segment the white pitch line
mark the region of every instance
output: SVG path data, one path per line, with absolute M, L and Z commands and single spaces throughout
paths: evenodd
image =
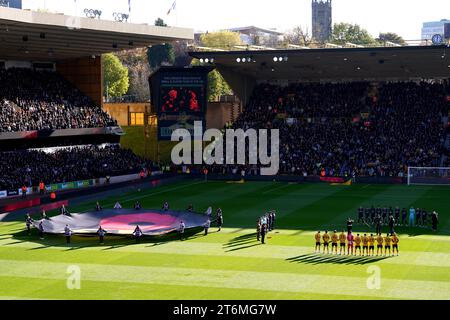
M 123 201 L 122 202 L 122 203 L 126 203 L 132 201 L 148 197 L 155 195 L 172 191 L 180 189 L 194 185 L 204 183 L 203 179 L 202 181 L 200 181 L 192 183 L 185 185 L 179 186 L 172 188 L 164 190 L 163 190 L 149 194 L 139 196 L 127 199 Z M 112 203 L 108 203 L 104 206 L 114 205 L 116 203 L 114 202 L 110 202 Z M 80 213 L 85 213 L 90 211 L 92 210 L 85 210 Z

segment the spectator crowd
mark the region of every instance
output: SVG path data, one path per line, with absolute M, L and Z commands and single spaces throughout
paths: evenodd
M 136 155 L 130 150 L 121 148 L 116 145 L 111 145 L 106 147 L 91 146 L 68 148 L 60 149 L 52 153 L 29 150 L 9 152 L 0 152 L 0 190 L 5 190 L 18 189 L 24 184 L 27 186 L 36 186 L 42 181 L 48 184 L 68 182 L 110 176 L 114 176 L 138 173 L 144 168 L 148 168 L 152 165 Z
M 433 82 L 403 82 L 374 84 L 367 82 L 354 82 L 335 84 L 293 84 L 284 87 L 268 84 L 261 84 L 257 86 L 247 106 L 234 124 L 233 128 L 252 129 L 264 128 L 280 130 L 280 173 L 298 175 L 355 176 L 406 176 L 407 166 L 439 166 L 444 149 L 446 130 L 445 118 L 448 114 L 449 108 L 446 93 L 445 83 Z M 244 166 L 238 169 L 232 166 L 225 170 L 213 165 L 210 172 L 231 172 L 252 171 L 252 166 Z
M 0 69 L 0 132 L 11 132 L 41 130 L 69 129 L 102 127 L 116 125 L 115 121 L 103 110 L 56 72 L 42 71 L 36 71 L 24 68 L 12 68 L 5 70 Z
M 447 83 L 433 82 L 401 82 L 383 83 L 354 82 L 350 83 L 325 83 L 291 84 L 287 86 L 268 84 L 257 85 L 245 109 L 232 126 L 237 129 L 280 129 L 280 174 L 311 176 L 384 176 L 401 177 L 406 175 L 408 166 L 439 166 L 445 151 L 449 105 Z M 0 132 L 100 127 L 116 125 L 111 117 L 57 73 L 27 69 L 12 68 L 0 71 Z M 138 172 L 147 165 L 145 161 L 128 150 L 113 146 L 103 148 L 93 146 L 81 148 L 60 149 L 52 153 L 40 151 L 24 151 L 0 152 L 0 190 L 17 188 L 24 184 L 36 186 L 42 179 L 47 184 Z M 208 167 L 210 173 L 256 174 L 258 169 L 256 165 L 233 166 L 212 165 Z

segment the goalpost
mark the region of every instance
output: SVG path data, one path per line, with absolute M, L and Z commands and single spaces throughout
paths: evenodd
M 450 167 L 408 167 L 408 171 L 407 180 L 408 185 L 446 185 L 450 186 Z

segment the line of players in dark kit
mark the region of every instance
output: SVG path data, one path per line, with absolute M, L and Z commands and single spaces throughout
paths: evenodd
M 47 216 L 47 215 L 44 209 L 41 213 L 41 221 L 39 222 L 38 229 L 40 239 L 43 240 L 45 231 L 44 228 L 43 221 L 47 219 L 50 220 L 51 218 Z M 206 212 L 207 220 L 203 226 L 204 230 L 204 235 L 206 236 L 211 225 L 212 217 L 212 207 L 209 207 Z M 218 208 L 216 211 L 216 216 L 213 222 L 215 222 L 218 228 L 217 232 L 221 231 L 223 224 L 223 218 L 222 209 Z M 25 217 L 25 223 L 28 236 L 31 234 L 31 227 L 35 221 L 28 212 Z M 140 243 L 140 239 L 144 234 L 138 224 L 131 235 L 136 239 L 136 243 Z M 67 224 L 64 229 L 64 233 L 67 243 L 69 245 L 73 232 Z M 177 230 L 179 234 L 180 240 L 183 240 L 186 226 L 182 219 Z M 104 244 L 104 236 L 106 235 L 107 231 L 100 226 L 99 227 L 96 233 L 98 233 L 100 244 Z M 70 216 L 70 214 L 66 207 L 63 204 L 60 210 L 60 214 Z M 140 210 L 142 207 L 139 201 L 136 201 L 134 205 L 134 210 Z M 165 201 L 162 207 L 163 211 L 169 211 L 169 203 Z M 102 211 L 103 209 L 99 202 L 96 202 L 95 211 Z M 122 209 L 121 204 L 117 201 L 113 208 L 117 210 Z M 188 205 L 187 211 L 194 212 L 192 203 Z
M 257 233 L 257 241 L 261 241 L 262 244 L 265 244 L 265 238 L 269 231 L 270 231 L 274 230 L 276 218 L 276 213 L 273 209 L 257 219 L 257 225 L 256 229 Z
M 397 205 L 395 208 L 389 207 L 380 207 L 382 206 L 375 207 L 373 206 L 369 208 L 359 207 L 357 211 L 357 216 L 356 223 L 375 226 L 377 234 L 381 232 L 381 228 L 384 224 L 389 226 L 390 233 L 394 233 L 394 226 L 422 227 L 420 228 L 430 227 L 433 231 L 437 231 L 438 219 L 438 214 L 435 210 L 430 213 L 425 209 L 412 207 L 408 210 L 405 208 L 400 209 Z

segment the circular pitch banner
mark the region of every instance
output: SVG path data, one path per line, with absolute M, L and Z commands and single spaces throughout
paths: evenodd
M 40 222 L 43 221 L 44 232 L 54 234 L 63 234 L 65 226 L 68 225 L 74 234 L 95 234 L 100 226 L 109 234 L 124 235 L 131 235 L 138 224 L 144 235 L 161 235 L 178 230 L 181 221 L 183 221 L 186 229 L 201 227 L 206 223 L 208 217 L 203 214 L 194 213 L 183 211 L 172 211 L 152 210 L 142 209 L 138 210 L 128 209 L 111 209 L 80 214 L 60 215 L 47 219 L 34 221 L 34 226 L 38 227 Z

